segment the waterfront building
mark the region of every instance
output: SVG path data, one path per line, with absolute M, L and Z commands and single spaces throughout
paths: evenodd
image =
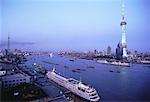
M 1 50 L 0 53 L 0 57 L 4 55 L 3 54 Z
M 102 52 L 103 57 L 104 56 L 108 53 L 104 50 Z
M 0 90 L 2 90 L 2 82 L 0 77 Z M 1 101 L 1 97 L 0 95 L 0 99 Z M 1 92 L 0 94 L 1 96 Z
M 2 86 L 3 88 L 14 87 L 20 84 L 25 83 L 30 83 L 31 81 L 31 77 L 25 74 L 19 73 L 16 74 L 8 75 L 3 76 L 2 79 Z
M 123 56 L 121 55 L 123 55 L 123 51 L 122 44 L 120 43 L 118 43 L 116 50 L 116 59 L 118 60 L 122 60 Z
M 1 77 L 0 79 L 0 88 L 1 90 L 2 82 Z
M 95 48 L 94 53 L 95 54 L 99 53 L 98 52 Z
M 111 55 L 111 47 L 109 45 L 107 48 L 107 55 Z

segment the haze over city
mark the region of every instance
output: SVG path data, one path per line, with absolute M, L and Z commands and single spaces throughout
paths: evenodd
M 120 0 L 0 0 L 1 18 L 0 20 L 1 28 L 0 36 L 1 34 L 1 45 L 7 41 L 8 34 L 10 35 L 12 44 L 16 42 L 26 44 L 32 44 L 23 48 L 26 49 L 31 48 L 34 50 L 73 50 L 84 51 L 97 49 L 98 50 L 106 50 L 107 46 L 111 46 L 113 50 L 116 48 L 118 42 L 121 41 L 121 29 L 120 25 L 121 19 L 121 5 Z M 150 13 L 149 15 L 150 4 L 149 0 L 126 0 L 125 5 L 125 17 L 127 21 L 127 50 L 149 51 L 150 49 L 149 41 L 150 35 L 150 19 L 149 21 Z M 19 47 L 22 48 L 22 46 Z

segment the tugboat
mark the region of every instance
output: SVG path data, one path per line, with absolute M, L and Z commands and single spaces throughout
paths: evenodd
M 89 101 L 95 102 L 99 100 L 100 100 L 100 98 L 96 90 L 93 88 L 89 86 L 84 84 L 80 81 L 76 80 L 72 78 L 70 78 L 68 79 L 55 73 L 55 67 L 52 71 L 48 71 L 47 74 L 48 78 L 61 86 L 67 89 L 73 93 Z

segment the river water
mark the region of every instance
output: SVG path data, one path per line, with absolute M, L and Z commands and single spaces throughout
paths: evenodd
M 56 73 L 57 73 L 69 78 L 71 77 L 81 81 L 95 88 L 100 96 L 104 102 L 109 101 L 150 101 L 150 65 L 134 64 L 131 65 L 131 67 L 122 67 L 97 63 L 96 61 L 87 60 L 83 59 L 77 59 L 73 61 L 70 61 L 71 57 L 63 56 L 63 57 L 56 54 L 52 57 L 52 58 L 47 55 L 34 55 L 30 56 L 27 58 L 28 60 L 26 64 L 30 65 L 34 63 L 41 64 L 42 64 L 46 69 L 51 71 L 55 63 Z M 76 69 L 81 69 L 80 72 L 72 72 L 74 71 L 71 71 Z M 88 67 L 86 66 L 91 66 L 94 68 Z M 50 63 L 45 63 L 45 62 L 49 62 Z

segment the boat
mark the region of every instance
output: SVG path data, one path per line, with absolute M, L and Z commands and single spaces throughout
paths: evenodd
M 82 71 L 87 71 L 84 69 L 76 68 L 78 69 L 73 69 L 72 72 L 82 73 L 80 72 Z
M 69 68 L 69 66 L 64 66 L 64 68 Z
M 144 64 L 150 64 L 150 61 L 146 60 L 142 60 L 141 63 Z
M 71 58 L 70 61 L 74 62 L 73 58 L 72 60 Z
M 53 57 L 53 53 L 50 53 L 48 54 L 51 59 Z
M 78 68 L 76 70 L 81 71 L 85 71 L 87 70 Z
M 130 64 L 125 62 L 117 61 L 119 62 L 115 61 L 111 62 L 104 60 L 99 60 L 97 61 L 98 63 L 107 64 L 119 66 L 130 67 Z
M 87 68 L 96 68 L 93 66 L 89 66 L 88 64 Z
M 108 61 L 104 60 L 97 60 L 98 63 L 107 64 L 109 64 Z
M 117 62 L 116 61 L 108 63 L 112 65 L 121 66 L 130 67 L 130 64 L 125 62 L 119 62 L 121 61 Z
M 109 72 L 115 72 L 113 70 L 109 70 Z
M 35 62 L 33 65 L 34 66 L 34 70 L 37 72 L 38 72 L 42 74 L 46 74 L 46 69 L 41 65 L 39 64 L 38 66 Z
M 75 61 L 76 59 L 77 61 L 77 57 L 73 57 Z
M 55 74 L 55 69 L 51 70 L 53 71 L 48 71 L 47 73 L 47 77 L 51 80 L 53 81 L 59 85 L 67 89 L 71 92 L 74 93 L 74 94 L 79 96 L 89 101 L 95 102 L 99 100 L 100 100 L 100 98 L 96 90 L 88 85 L 82 83 L 82 82 L 72 78 L 66 78 L 62 76 L 57 74 L 56 72 Z
M 72 72 L 82 73 L 80 71 L 80 70 L 72 70 Z

